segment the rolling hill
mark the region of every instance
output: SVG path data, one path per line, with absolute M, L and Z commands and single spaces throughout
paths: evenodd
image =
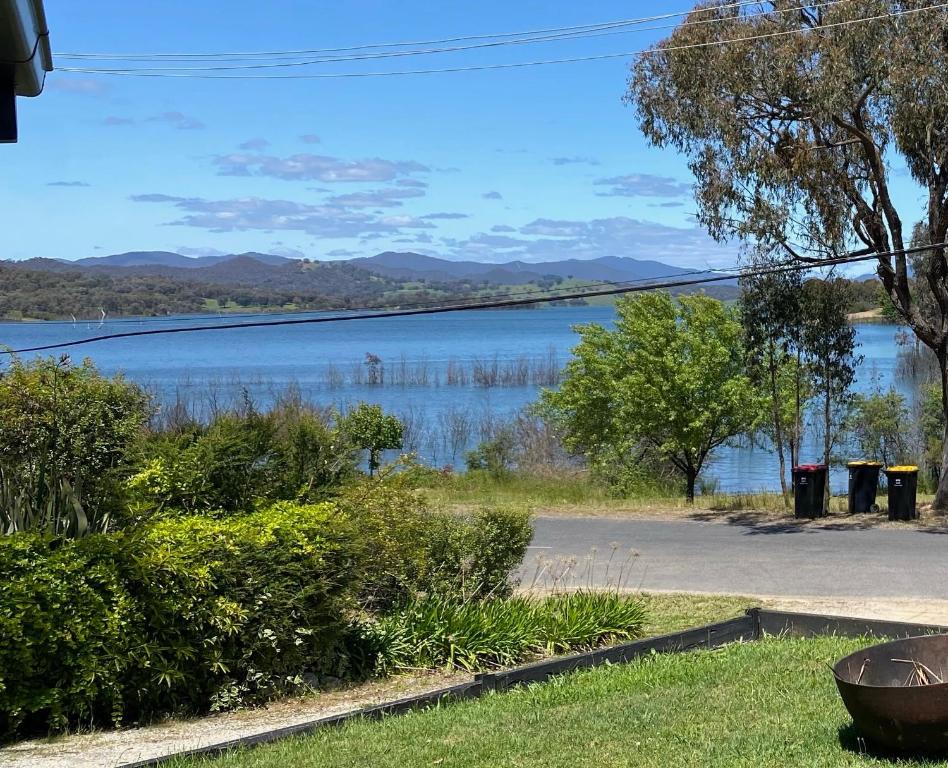
M 660 262 L 619 257 L 534 263 L 518 261 L 491 263 L 452 261 L 415 253 L 384 252 L 373 257 L 330 261 L 313 261 L 252 252 L 234 255 L 195 257 L 164 251 L 138 251 L 73 261 L 44 258 L 0 263 L 0 316 L 45 318 L 98 315 L 103 308 L 109 315 L 139 315 L 205 312 L 209 310 L 295 308 L 303 309 L 403 307 L 418 303 L 439 303 L 462 297 L 503 295 L 517 286 L 534 286 L 539 290 L 601 287 L 601 283 L 671 278 L 690 272 Z M 708 293 L 727 300 L 736 296 L 736 285 L 717 284 L 708 287 Z
M 532 282 L 547 277 L 582 280 L 623 282 L 631 280 L 650 279 L 679 276 L 691 271 L 650 260 L 642 260 L 625 257 L 604 257 L 588 260 L 569 260 L 532 263 L 517 261 L 498 263 L 485 263 L 469 261 L 452 261 L 409 252 L 385 252 L 372 257 L 351 259 L 351 263 L 378 274 L 409 280 L 423 279 L 441 281 L 469 280 L 474 281 L 483 280 L 498 284 L 520 284 Z

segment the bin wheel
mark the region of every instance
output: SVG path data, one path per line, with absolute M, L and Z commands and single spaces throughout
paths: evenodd
M 878 514 L 881 510 L 880 506 L 874 503 L 869 507 L 869 511 L 874 514 Z

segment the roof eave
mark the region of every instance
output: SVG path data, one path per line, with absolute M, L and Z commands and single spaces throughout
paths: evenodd
M 46 18 L 42 0 L 0 0 L 0 19 L 6 19 L 0 25 L 0 64 L 12 65 L 16 96 L 38 96 L 43 90 L 46 72 L 52 71 L 53 65 Z

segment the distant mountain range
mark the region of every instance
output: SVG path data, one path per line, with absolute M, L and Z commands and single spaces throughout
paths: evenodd
M 159 251 L 140 251 L 123 253 L 100 257 L 91 257 L 65 262 L 71 264 L 78 264 L 91 267 L 98 266 L 130 267 L 149 266 L 160 266 L 190 268 L 196 268 L 214 265 L 239 257 L 247 257 L 271 265 L 281 264 L 291 260 L 281 256 L 254 252 L 238 254 L 191 257 L 173 252 Z
M 372 257 L 351 259 L 350 263 L 384 276 L 411 280 L 424 279 L 442 282 L 462 280 L 479 280 L 499 284 L 524 284 L 550 277 L 571 278 L 590 281 L 625 281 L 679 276 L 691 271 L 650 260 L 642 260 L 626 257 L 604 257 L 588 260 L 568 260 L 533 263 L 518 261 L 499 263 L 485 263 L 470 261 L 454 261 L 408 252 L 384 252 Z
M 0 317 L 45 319 L 107 315 L 167 315 L 231 310 L 389 308 L 446 302 L 462 297 L 500 297 L 526 284 L 541 290 L 581 290 L 608 282 L 625 282 L 679 277 L 690 271 L 655 261 L 618 257 L 533 263 L 518 261 L 492 264 L 442 259 L 415 253 L 385 252 L 369 258 L 320 261 L 293 259 L 271 254 L 251 253 L 194 257 L 163 251 L 138 251 L 72 261 L 42 257 L 18 262 L 0 260 Z M 725 300 L 737 297 L 736 282 L 707 285 L 707 292 Z M 701 290 L 701 285 L 680 291 Z
M 521 285 L 551 278 L 622 282 L 676 277 L 692 271 L 655 261 L 612 256 L 588 260 L 566 260 L 536 263 L 517 261 L 494 263 L 448 260 L 411 252 L 384 252 L 376 256 L 316 263 L 339 265 L 344 264 L 399 281 L 442 283 L 482 283 L 498 285 Z M 240 284 L 264 280 L 276 270 L 296 270 L 305 261 L 255 252 L 240 254 L 193 257 L 166 251 L 136 251 L 100 257 L 85 258 L 73 261 L 44 259 L 34 259 L 17 263 L 23 267 L 51 271 L 94 270 L 105 273 L 153 274 L 171 277 L 186 269 L 188 278 Z

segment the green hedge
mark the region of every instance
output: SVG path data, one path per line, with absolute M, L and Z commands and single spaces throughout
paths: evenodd
M 410 479 L 397 476 L 393 478 L 371 479 L 345 491 L 336 501 L 359 531 L 363 557 L 363 570 L 360 576 L 360 603 L 365 608 L 382 611 L 401 605 L 421 593 L 436 593 L 443 596 L 470 599 L 506 596 L 511 590 L 511 572 L 521 564 L 532 536 L 529 513 L 505 508 L 486 508 L 460 515 L 429 511 L 422 495 L 411 488 Z
M 124 555 L 113 537 L 93 536 L 74 542 L 61 543 L 27 533 L 0 537 L 0 673 L 0 735 L 10 735 L 21 727 L 28 732 L 44 726 L 57 731 L 72 721 L 119 720 L 123 709 L 123 681 L 134 643 L 130 629 L 139 625 L 136 606 L 120 576 L 118 566 Z
M 84 725 L 127 723 L 164 714 L 212 711 L 258 701 L 298 686 L 307 675 L 340 677 L 372 670 L 381 657 L 376 638 L 367 637 L 353 620 L 357 613 L 395 611 L 427 594 L 464 602 L 502 596 L 510 592 L 510 572 L 520 564 L 531 534 L 528 516 L 522 513 L 488 509 L 461 516 L 430 512 L 418 495 L 391 482 L 373 481 L 347 493 L 338 503 L 303 505 L 282 502 L 257 512 L 217 516 L 196 514 L 158 517 L 124 532 L 66 541 L 23 532 L 0 539 L 0 737 Z
M 259 699 L 296 684 L 304 672 L 341 674 L 344 657 L 340 652 L 357 586 L 356 532 L 332 504 L 302 506 L 280 504 L 263 511 L 220 519 L 193 515 L 155 521 L 132 533 L 62 542 L 24 533 L 0 538 L 0 726 L 6 736 L 45 727 L 55 731 L 71 723 L 117 723 L 160 713 L 207 711 Z

